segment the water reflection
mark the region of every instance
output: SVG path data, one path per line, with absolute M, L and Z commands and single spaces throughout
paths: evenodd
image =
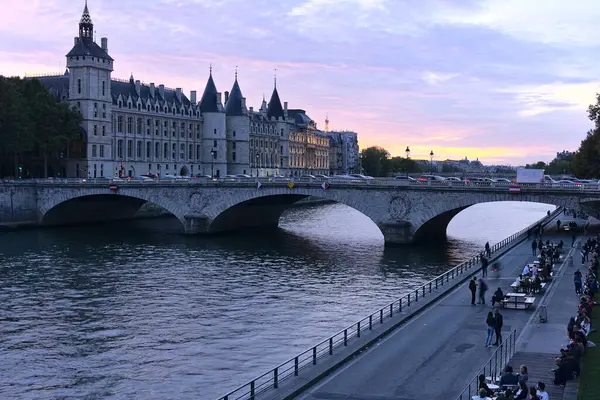
M 384 248 L 382 235 L 371 221 L 354 210 L 338 205 L 293 210 L 284 216 L 280 231 L 241 236 L 189 237 L 168 233 L 171 221 L 140 221 L 136 223 L 0 233 L 1 285 L 0 334 L 4 341 L 0 349 L 0 394 L 4 398 L 58 398 L 63 397 L 120 398 L 213 398 L 292 356 L 446 269 L 480 247 L 482 240 L 496 241 L 521 228 L 527 221 L 541 217 L 547 209 L 537 206 L 498 209 L 474 208 L 451 223 L 451 234 L 468 239 L 453 239 L 445 246 Z

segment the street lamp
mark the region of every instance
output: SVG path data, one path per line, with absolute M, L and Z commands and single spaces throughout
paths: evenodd
M 214 178 L 214 161 L 216 153 L 216 152 L 213 148 L 210 152 L 211 156 L 211 178 Z
M 409 170 L 408 172 L 409 167 L 408 162 L 410 155 L 410 150 L 408 146 L 407 146 L 405 151 L 406 155 L 406 175 L 408 179 Z
M 430 153 L 431 169 L 431 173 L 433 173 L 433 161 L 434 153 L 432 149 Z
M 259 160 L 260 156 L 258 152 L 256 154 L 256 159 L 257 175 L 257 179 L 259 176 Z

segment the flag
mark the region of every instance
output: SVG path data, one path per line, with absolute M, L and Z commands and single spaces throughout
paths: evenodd
M 262 183 L 258 181 L 257 184 L 257 189 L 260 189 L 262 187 Z
M 329 185 L 327 182 L 324 182 L 321 186 L 324 190 L 328 189 Z

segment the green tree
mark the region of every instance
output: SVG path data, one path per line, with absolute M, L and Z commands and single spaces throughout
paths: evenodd
M 527 169 L 546 169 L 547 167 L 546 163 L 542 161 L 539 161 L 533 164 L 526 164 L 525 167 Z
M 378 177 L 388 176 L 390 169 L 390 155 L 388 151 L 383 148 L 374 146 L 361 150 L 361 163 L 366 175 Z
M 389 170 L 392 174 L 403 173 L 416 173 L 421 172 L 421 168 L 415 161 L 410 158 L 395 156 L 397 157 L 392 157 L 389 161 L 389 166 L 390 164 Z
M 27 163 L 28 170 L 33 170 L 39 154 L 42 158 L 44 176 L 48 176 L 48 166 L 51 160 L 60 164 L 69 140 L 78 138 L 82 119 L 80 112 L 70 108 L 68 104 L 59 102 L 37 79 L 0 78 L 0 157 L 0 173 L 4 176 L 10 173 L 5 160 L 13 160 L 12 175 L 19 176 L 18 166 Z
M 573 157 L 572 166 L 572 171 L 578 178 L 596 178 L 600 177 L 600 129 L 596 127 L 596 129 L 588 131 L 586 138 L 582 141 L 578 150 Z

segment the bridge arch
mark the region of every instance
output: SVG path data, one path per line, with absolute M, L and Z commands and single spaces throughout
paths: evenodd
M 569 196 L 531 195 L 517 195 L 508 193 L 504 194 L 494 193 L 482 193 L 471 196 L 456 196 L 448 195 L 446 201 L 436 201 L 436 199 L 432 199 L 430 207 L 423 207 L 423 213 L 413 220 L 413 241 L 420 242 L 427 240 L 444 240 L 447 236 L 447 228 L 451 220 L 460 212 L 476 204 L 499 202 L 529 202 L 574 208 L 579 207 L 579 199 Z
M 215 233 L 257 228 L 274 228 L 278 227 L 281 215 L 295 203 L 305 198 L 312 197 L 327 200 L 353 208 L 369 218 L 377 225 L 385 236 L 385 232 L 381 228 L 382 221 L 376 207 L 369 207 L 370 202 L 366 201 L 364 197 L 365 193 L 360 190 L 330 190 L 311 188 L 295 188 L 291 189 L 285 188 L 262 188 L 255 191 L 246 191 L 233 197 L 222 207 L 213 209 L 208 212 L 210 221 L 207 231 L 211 233 Z
M 64 191 L 50 195 L 43 195 L 38 208 L 38 218 L 40 225 L 69 225 L 131 219 L 146 203 L 155 206 L 163 211 L 173 215 L 182 223 L 182 231 L 185 231 L 185 221 L 179 208 L 167 199 L 154 195 L 143 190 L 129 189 L 121 190 L 117 193 L 111 192 L 106 188 L 89 188 L 85 190 L 73 191 Z

